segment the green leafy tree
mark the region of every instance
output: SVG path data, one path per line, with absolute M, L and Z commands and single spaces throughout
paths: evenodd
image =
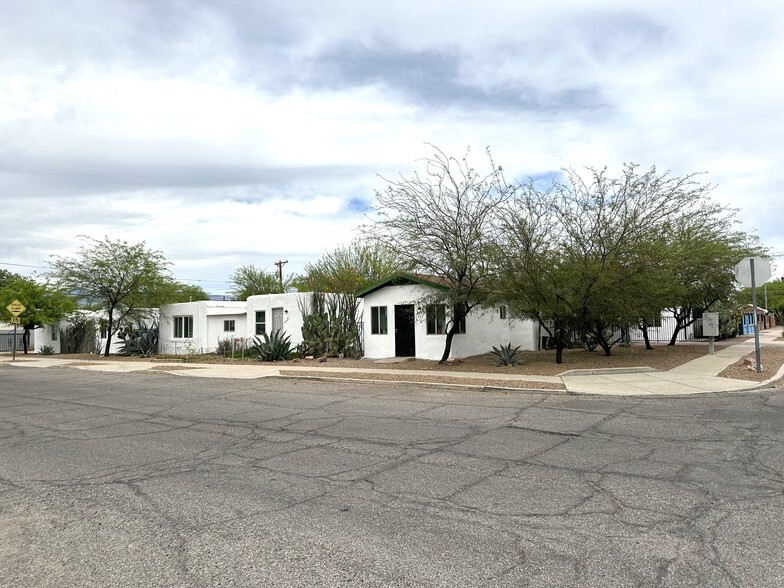
M 149 317 L 160 304 L 167 301 L 164 296 L 170 291 L 171 279 L 168 268 L 169 264 L 160 251 L 148 249 L 144 242 L 133 244 L 120 240 L 112 240 L 105 236 L 102 240 L 82 236 L 84 242 L 73 257 L 55 256 L 52 266 L 51 275 L 59 287 L 77 297 L 82 304 L 91 305 L 106 312 L 107 338 L 104 354 L 108 357 L 113 336 L 120 327 L 144 320 Z
M 704 310 L 729 295 L 727 277 L 729 259 L 738 255 L 750 241 L 745 234 L 733 232 L 727 222 L 733 212 L 708 202 L 709 186 L 698 182 L 695 175 L 679 177 L 657 172 L 655 168 L 641 174 L 637 165 L 627 164 L 618 177 L 610 177 L 605 170 L 590 169 L 583 175 L 567 170 L 566 180 L 542 192 L 532 184 L 518 185 L 510 205 L 499 210 L 499 233 L 493 255 L 498 267 L 496 286 L 498 299 L 506 303 L 516 316 L 537 320 L 556 346 L 556 362 L 562 362 L 562 351 L 576 336 L 596 342 L 608 356 L 620 333 L 631 325 L 640 325 L 647 337 L 647 325 L 665 308 L 677 309 L 680 328 L 685 328 L 695 309 Z M 690 270 L 700 268 L 700 277 Z
M 158 295 L 161 299 L 163 303 L 172 303 L 187 302 L 203 300 L 208 300 L 209 296 L 199 285 L 192 285 L 172 280 L 166 281 L 161 285 Z
M 766 284 L 757 287 L 757 301 L 760 306 L 765 305 L 765 291 L 767 294 L 767 310 L 774 312 L 780 316 L 784 313 L 784 281 L 771 281 Z M 738 294 L 738 304 L 743 305 L 751 304 L 752 301 L 751 288 L 743 288 Z
M 680 332 L 691 324 L 705 312 L 710 311 L 714 306 L 730 299 L 735 293 L 734 269 L 738 262 L 746 256 L 763 254 L 764 250 L 753 236 L 734 229 L 737 211 L 707 204 L 700 210 L 694 210 L 691 215 L 682 217 L 673 226 L 666 253 L 671 272 L 665 306 L 676 320 L 676 327 L 668 345 L 674 345 Z
M 19 275 L 11 272 L 7 270 L 0 268 L 0 288 L 2 288 L 5 283 L 9 280 L 13 278 L 20 277 Z
M 446 290 L 439 290 L 420 300 L 421 304 L 444 304 L 453 311 L 447 324 L 444 350 L 440 364 L 449 358 L 453 338 L 469 312 L 489 300 L 488 279 L 495 271 L 486 253 L 492 234 L 494 211 L 509 195 L 501 172 L 488 153 L 490 168 L 486 173 L 479 173 L 469 165 L 467 155 L 459 160 L 434 147 L 435 153 L 422 161 L 424 170 L 411 176 L 387 181 L 387 189 L 376 194 L 377 205 L 373 224 L 365 228 L 365 234 L 379 243 L 408 268 L 434 278 L 446 286 Z
M 246 300 L 250 296 L 279 293 L 283 292 L 279 278 L 276 273 L 259 268 L 254 265 L 248 265 L 237 268 L 230 277 L 233 287 L 232 293 L 240 300 Z M 284 287 L 288 285 L 288 282 L 284 280 Z
M 32 331 L 48 325 L 56 325 L 60 320 L 76 309 L 76 304 L 73 298 L 62 291 L 48 284 L 41 284 L 29 278 L 13 274 L 4 277 L 0 283 L 0 316 L 5 323 L 11 320 L 11 315 L 5 307 L 15 299 L 20 301 L 25 306 L 25 310 L 19 315 L 20 323 L 23 329 L 23 342 L 24 354 L 28 353 Z
M 324 255 L 315 262 L 306 264 L 303 276 L 299 276 L 292 283 L 303 291 L 310 291 L 355 294 L 371 284 L 405 268 L 405 264 L 392 252 L 374 239 L 355 239 L 349 245 L 338 247 Z

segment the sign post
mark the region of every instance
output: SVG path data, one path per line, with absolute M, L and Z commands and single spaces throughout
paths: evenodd
M 735 279 L 744 286 L 751 288 L 752 295 L 753 317 L 753 324 L 755 339 L 756 373 L 761 373 L 761 369 L 759 339 L 759 329 L 757 317 L 757 306 L 756 287 L 757 283 L 765 283 L 771 278 L 771 269 L 770 262 L 760 257 L 747 257 L 735 266 Z
M 17 342 L 17 326 L 20 322 L 19 315 L 27 309 L 19 300 L 15 299 L 6 308 L 13 316 L 11 323 L 14 325 L 13 342 L 12 361 L 15 361 Z

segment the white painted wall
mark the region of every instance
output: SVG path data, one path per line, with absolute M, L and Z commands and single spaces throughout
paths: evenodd
M 59 332 L 59 326 L 46 326 L 31 331 L 30 343 L 28 347 L 28 353 L 38 353 L 41 347 L 48 345 L 53 347 L 55 353 L 60 353 Z M 13 337 L 14 325 L 0 322 L 0 337 L 4 337 L 0 349 L 8 349 L 10 353 L 13 345 Z M 24 329 L 18 325 L 16 334 L 19 348 L 21 347 Z M 53 329 L 58 331 L 57 336 L 55 341 L 52 340 L 52 335 Z
M 273 309 L 282 309 L 282 331 L 289 336 L 293 347 L 302 341 L 302 330 L 303 318 L 300 305 L 310 302 L 311 293 L 305 292 L 251 296 L 245 301 L 200 301 L 165 305 L 161 307 L 161 317 L 159 351 L 163 354 L 186 354 L 191 350 L 200 353 L 211 353 L 216 351 L 219 339 L 230 337 L 241 337 L 247 339 L 250 346 L 256 335 L 256 311 L 265 311 L 265 329 L 268 334 L 273 330 Z M 193 316 L 193 338 L 174 338 L 174 319 L 178 316 Z M 233 334 L 222 330 L 226 319 L 235 319 L 235 330 Z
M 273 308 L 283 308 L 283 317 L 282 332 L 289 336 L 293 347 L 302 342 L 302 332 L 303 318 L 300 306 L 304 304 L 309 304 L 313 293 L 307 292 L 297 292 L 252 296 L 247 299 L 247 336 L 251 338 L 257 337 L 256 328 L 256 311 L 265 311 L 265 325 L 266 333 L 271 333 L 273 329 Z
M 363 309 L 365 357 L 374 358 L 395 357 L 395 305 L 415 304 L 415 349 L 417 358 L 436 360 L 440 359 L 443 353 L 446 335 L 427 335 L 424 305 L 417 302 L 433 291 L 425 285 L 402 285 L 400 286 L 387 286 L 365 296 Z M 500 319 L 498 309 L 489 308 L 473 310 L 466 319 L 466 333 L 455 335 L 452 341 L 451 357 L 466 357 L 489 352 L 493 346 L 510 343 L 515 346 L 520 345 L 522 349 L 533 350 L 538 349 L 538 325 L 532 321 L 506 320 Z M 388 315 L 388 333 L 375 335 L 371 331 L 371 309 L 375 306 L 386 306 Z
M 235 301 L 197 301 L 164 305 L 160 308 L 159 353 L 181 355 L 191 352 L 202 353 L 210 353 L 216 350 L 220 339 L 232 336 L 237 337 L 244 337 L 247 329 L 246 303 Z M 193 316 L 193 338 L 174 338 L 174 318 L 179 316 Z M 224 320 L 235 320 L 235 332 L 231 333 L 223 331 Z

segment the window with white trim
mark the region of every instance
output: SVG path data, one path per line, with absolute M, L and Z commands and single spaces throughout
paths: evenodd
M 266 311 L 256 311 L 255 316 L 255 334 L 258 335 L 264 334 L 266 331 Z
M 388 334 L 388 329 L 387 306 L 375 306 L 371 308 L 371 334 Z
M 193 338 L 193 315 L 188 316 L 177 316 L 173 317 L 174 323 L 174 338 Z
M 501 305 L 500 307 L 499 305 L 499 318 L 504 321 L 507 317 L 507 309 L 505 305 Z
M 235 320 L 224 320 L 223 323 L 224 324 L 223 328 L 224 332 L 234 332 L 235 330 Z

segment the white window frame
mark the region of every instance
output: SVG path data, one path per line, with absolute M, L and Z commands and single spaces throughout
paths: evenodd
M 236 323 L 235 319 L 224 319 L 223 324 L 224 322 L 223 328 L 224 332 L 235 332 L 236 330 Z
M 260 335 L 266 332 L 266 310 L 260 310 L 255 312 L 255 335 Z
M 388 335 L 388 306 L 371 306 L 371 334 L 378 335 Z
M 182 315 L 173 317 L 174 326 L 173 333 L 173 339 L 193 339 L 193 315 Z

